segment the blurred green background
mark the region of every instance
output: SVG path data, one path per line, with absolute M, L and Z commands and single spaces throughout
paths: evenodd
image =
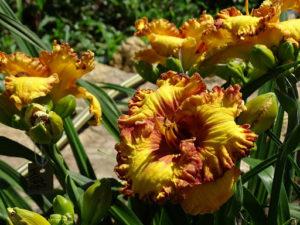
M 158 18 L 166 18 L 179 25 L 185 20 L 192 17 L 198 17 L 204 9 L 209 13 L 214 14 L 220 9 L 232 6 L 234 5 L 244 11 L 244 0 L 211 0 L 205 1 L 199 0 L 197 1 L 187 0 L 86 0 L 7 0 L 7 2 L 15 11 L 19 19 L 33 31 L 37 33 L 45 42 L 50 43 L 54 40 L 69 42 L 74 49 L 79 51 L 89 49 L 95 52 L 98 61 L 107 64 L 112 57 L 118 46 L 125 38 L 133 35 L 134 29 L 133 25 L 136 19 L 146 16 L 151 19 Z M 9 32 L 0 27 L 0 50 L 4 51 L 9 53 L 15 51 L 17 47 L 12 38 L 7 33 Z M 258 0 L 250 0 L 250 8 L 258 5 L 262 1 Z

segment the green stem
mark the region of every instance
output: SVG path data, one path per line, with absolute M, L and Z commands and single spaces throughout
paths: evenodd
M 45 155 L 49 158 L 55 171 L 55 174 L 57 178 L 64 190 L 65 190 L 65 179 L 68 174 L 68 168 L 61 154 L 58 150 L 56 145 L 54 144 L 50 144 L 48 145 L 43 145 L 42 148 Z
M 81 174 L 91 179 L 96 179 L 96 176 L 93 169 L 90 161 L 78 136 L 78 134 L 74 126 L 71 118 L 70 117 L 66 117 L 65 119 L 64 117 L 64 125 L 65 131 L 69 141 L 75 159 L 78 167 Z
M 291 134 L 287 140 L 282 146 L 282 151 L 280 151 L 278 159 L 276 162 L 275 170 L 274 175 L 274 179 L 272 185 L 272 190 L 270 199 L 270 203 L 268 219 L 268 225 L 276 225 L 277 223 L 277 215 L 279 203 L 279 197 L 280 193 L 283 183 L 283 178 L 289 154 L 293 152 L 294 149 L 296 149 L 299 143 L 298 139 L 300 131 L 300 127 L 298 124 L 291 133 Z
M 253 81 L 251 81 L 244 86 L 241 91 L 243 94 L 243 98 L 246 99 L 256 90 L 264 84 L 270 80 L 273 80 L 281 76 L 286 76 L 286 75 L 291 73 L 294 71 L 294 67 L 298 65 L 300 62 L 294 62 L 296 63 L 291 63 L 279 66 L 270 71 L 266 74 L 259 78 Z
M 63 157 L 55 144 L 52 144 L 48 145 L 44 145 L 40 147 L 44 150 L 45 155 L 49 158 L 49 159 L 55 171 L 55 174 L 59 182 L 72 201 L 74 203 L 77 210 L 80 211 L 80 204 L 78 190 L 77 186 L 73 180 L 69 175 L 69 171 L 67 166 L 63 158 Z

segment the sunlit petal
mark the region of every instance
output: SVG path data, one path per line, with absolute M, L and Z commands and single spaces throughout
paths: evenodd
M 20 109 L 24 106 L 30 103 L 35 99 L 40 97 L 45 96 L 52 91 L 53 86 L 59 82 L 59 80 L 57 74 L 54 74 L 48 77 L 29 77 L 25 76 L 23 77 L 7 76 L 5 79 L 5 87 L 6 89 L 5 94 L 6 94 L 10 96 L 10 100 L 15 103 L 15 106 L 19 109 Z

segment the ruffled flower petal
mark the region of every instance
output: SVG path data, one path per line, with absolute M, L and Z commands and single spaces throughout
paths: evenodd
M 235 119 L 240 113 L 246 109 L 241 98 L 240 88 L 237 85 L 224 90 L 219 87 L 215 87 L 210 93 L 203 93 L 197 96 L 193 96 L 185 100 L 176 114 L 175 119 L 180 126 L 186 129 L 190 136 L 197 137 L 194 143 L 200 153 L 203 164 L 202 177 L 205 183 L 206 182 L 212 181 L 223 175 L 225 171 L 232 168 L 239 159 L 248 155 L 257 136 L 252 132 L 250 130 L 248 125 L 239 126 L 235 123 Z
M 19 52 L 9 55 L 2 52 L 0 52 L 0 72 L 6 75 L 16 76 L 17 75 L 23 75 L 25 74 L 32 77 L 43 77 L 48 75 L 48 68 L 44 65 L 42 64 L 38 58 L 34 58 L 30 57 L 23 53 Z
M 265 0 L 260 6 L 259 8 L 253 10 L 252 14 L 255 16 L 260 17 L 262 17 L 268 15 L 271 17 L 271 21 L 274 22 L 279 22 L 281 13 L 285 12 L 289 10 L 293 10 L 300 11 L 300 1 L 298 0 Z
M 172 72 L 168 72 L 157 82 L 158 90 L 139 90 L 130 102 L 128 115 L 122 115 L 118 121 L 121 134 L 120 143 L 116 145 L 118 164 L 115 169 L 119 177 L 127 182 L 123 193 L 130 194 L 138 194 L 140 198 L 149 198 L 159 202 L 169 199 L 176 201 L 180 201 L 185 198 L 187 191 L 196 186 L 215 182 L 232 169 L 237 161 L 248 154 L 256 138 L 255 134 L 249 130 L 249 125 L 236 125 L 235 118 L 245 109 L 238 86 L 234 86 L 225 90 L 217 87 L 210 92 L 207 91 L 203 82 L 198 74 L 188 77 Z M 224 204 L 225 198 L 219 203 Z
M 213 66 L 218 63 L 222 63 L 226 62 L 230 58 L 235 58 L 248 59 L 250 51 L 255 44 L 262 44 L 268 46 L 266 47 L 278 46 L 282 40 L 292 39 L 296 42 L 300 43 L 300 19 L 294 19 L 278 23 L 270 23 L 266 24 L 265 28 L 258 33 L 257 35 L 253 36 L 247 37 L 243 40 L 239 39 L 240 40 L 229 38 L 226 42 L 225 40 L 223 45 L 218 48 L 210 48 L 206 53 L 206 59 L 200 62 L 201 71 L 206 71 Z M 207 41 L 207 45 L 213 45 L 214 41 L 216 41 L 212 35 Z
M 32 102 L 34 99 L 45 96 L 51 92 L 54 85 L 58 83 L 59 79 L 57 74 L 54 74 L 48 77 L 29 77 L 25 76 L 23 77 L 7 76 L 5 79 L 5 89 L 6 87 L 5 94 L 9 95 L 11 101 L 14 102 L 15 106 L 19 109 L 28 104 Z
M 161 79 L 157 82 L 158 90 L 155 91 L 151 90 L 138 90 L 134 96 L 129 102 L 129 115 L 124 117 L 122 120 L 127 120 L 127 122 L 133 122 L 157 115 L 167 115 L 172 114 L 187 97 L 200 93 L 204 91 L 206 87 L 199 75 L 195 75 L 191 78 L 177 74 L 172 71 L 170 71 L 164 74 L 163 74 Z
M 102 114 L 101 106 L 99 102 L 96 97 L 89 92 L 84 88 L 80 87 L 79 87 L 69 92 L 79 98 L 83 98 L 86 99 L 89 103 L 89 110 L 92 116 L 92 118 L 89 122 L 90 125 L 98 125 L 101 123 L 102 117 L 101 118 Z
M 151 34 L 161 35 L 168 36 L 178 37 L 180 36 L 179 31 L 174 24 L 164 19 L 159 19 L 148 22 L 148 19 L 145 17 L 142 18 L 136 21 L 135 26 L 136 30 L 135 35 L 140 36 L 147 36 Z
M 124 191 L 126 194 L 138 193 L 141 198 L 150 198 L 156 201 L 162 201 L 174 194 L 175 189 L 181 189 L 192 184 L 198 184 L 197 174 L 201 167 L 201 160 L 190 140 L 183 140 L 177 147 L 172 145 L 172 143 L 167 143 L 166 136 L 171 140 L 173 135 L 167 131 L 161 132 L 162 127 L 167 125 L 162 117 L 154 118 L 136 122 L 132 127 L 125 124 L 120 124 L 121 130 L 121 143 L 116 146 L 118 153 L 118 165 L 116 171 L 120 177 L 128 181 L 128 185 Z
M 89 51 L 82 53 L 81 58 L 79 58 L 72 48 L 67 44 L 59 44 L 56 42 L 54 42 L 53 51 L 51 52 L 44 51 L 40 53 L 40 60 L 43 64 L 49 68 L 50 73 L 57 73 L 59 77 L 60 81 L 53 93 L 54 98 L 57 99 L 63 97 L 66 90 L 70 89 L 70 90 L 76 87 L 76 80 L 80 78 L 89 72 L 94 69 L 94 54 Z
M 121 125 L 122 126 L 121 135 L 121 143 L 116 146 L 118 153 L 118 165 L 115 169 L 119 176 L 126 180 L 128 179 L 128 186 L 124 191 L 128 194 L 135 193 L 139 193 L 140 197 L 144 199 L 146 195 L 157 200 L 166 197 L 167 193 L 171 191 L 172 185 L 173 169 L 172 156 L 168 158 L 168 156 L 164 159 L 164 155 L 160 156 L 158 151 L 161 139 L 161 134 L 155 130 L 155 122 L 150 120 L 143 120 L 135 124 L 133 128 Z M 161 174 L 158 177 L 157 174 Z
M 163 35 L 150 34 L 148 38 L 149 38 L 149 41 L 152 47 L 157 53 L 158 54 L 164 56 L 177 56 L 178 52 L 178 51 L 181 47 L 184 41 L 184 39 L 176 37 Z
M 151 48 L 147 48 L 137 52 L 135 55 L 135 59 L 139 61 L 143 61 L 148 63 L 151 64 L 159 64 L 157 63 L 164 65 L 167 58 L 160 55 L 155 51 Z
M 201 40 L 202 35 L 204 34 L 205 30 L 213 26 L 214 24 L 214 20 L 212 16 L 204 13 L 204 14 L 200 15 L 202 16 L 198 19 L 190 19 L 183 23 L 183 24 L 179 29 L 182 37 L 184 38 L 191 37 L 195 38 L 197 42 Z
M 214 182 L 207 183 L 199 185 L 186 189 L 185 194 L 185 199 L 180 203 L 185 212 L 192 215 L 202 214 L 207 213 L 211 213 L 217 211 L 233 194 L 234 185 L 238 178 L 240 174 L 239 170 L 235 167 L 226 172 L 222 177 L 218 179 Z

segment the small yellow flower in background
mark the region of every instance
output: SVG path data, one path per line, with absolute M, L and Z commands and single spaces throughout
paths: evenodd
M 140 198 L 162 202 L 169 199 L 176 202 L 181 202 L 183 208 L 187 213 L 196 214 L 216 211 L 220 206 L 228 200 L 233 193 L 233 186 L 239 175 L 239 171 L 234 164 L 240 159 L 248 155 L 256 139 L 256 135 L 249 129 L 250 125 L 236 125 L 235 119 L 245 108 L 238 85 L 231 86 L 225 90 L 217 86 L 210 91 L 206 90 L 206 86 L 198 74 L 189 77 L 170 71 L 161 76 L 157 82 L 158 90 L 138 90 L 129 103 L 129 114 L 121 116 L 118 122 L 121 134 L 121 142 L 115 146 L 118 152 L 117 158 L 118 164 L 115 169 L 119 177 L 127 182 L 123 193 L 130 194 L 138 194 Z M 200 196 L 204 198 L 200 201 L 196 201 Z
M 10 100 L 10 102 L 14 104 L 17 109 L 20 110 L 25 106 L 31 103 L 37 98 L 49 95 L 54 102 L 54 103 L 58 101 L 69 94 L 87 99 L 90 103 L 90 111 L 93 116 L 92 124 L 99 124 L 101 119 L 101 111 L 100 104 L 94 96 L 85 89 L 76 85 L 77 80 L 89 72 L 94 69 L 94 54 L 89 51 L 82 53 L 80 59 L 68 44 L 59 44 L 55 41 L 54 43 L 52 52 L 42 51 L 38 58 L 29 57 L 23 53 L 19 52 L 10 55 L 0 52 L 0 72 L 5 75 L 5 92 L 1 94 Z

